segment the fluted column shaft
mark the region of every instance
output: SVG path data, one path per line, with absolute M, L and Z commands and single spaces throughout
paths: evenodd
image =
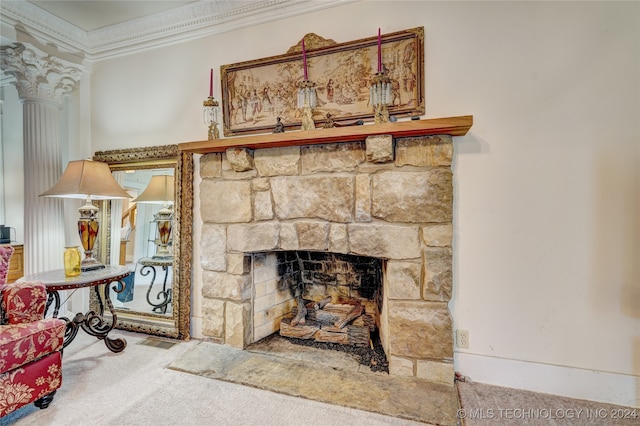
M 61 106 L 37 100 L 23 100 L 23 124 L 25 179 L 24 187 L 25 207 L 25 274 L 55 269 L 62 267 L 62 259 L 65 241 L 63 200 L 58 198 L 43 198 L 38 196 L 55 184 L 63 172 L 60 150 L 59 123 L 62 110 Z
M 60 135 L 60 123 L 63 113 L 63 98 L 74 86 L 81 76 L 82 70 L 79 66 L 49 55 L 28 44 L 17 44 L 9 47 L 3 47 L 0 57 L 0 62 L 5 73 L 15 76 L 14 82 L 23 105 L 24 175 L 25 222 L 24 245 L 25 274 L 61 268 L 65 241 L 63 200 L 54 198 L 42 198 L 38 196 L 57 182 L 63 171 Z

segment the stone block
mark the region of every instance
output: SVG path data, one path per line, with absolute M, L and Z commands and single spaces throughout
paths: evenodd
M 390 222 L 414 223 L 433 222 L 452 222 L 453 196 L 452 174 L 450 169 L 440 168 L 417 172 L 385 171 L 372 176 L 372 216 Z
M 388 357 L 389 365 L 389 375 L 397 376 L 414 377 L 414 368 L 415 361 L 410 359 L 403 358 L 392 355 Z
M 249 222 L 252 218 L 251 183 L 246 181 L 221 181 L 203 180 L 200 186 L 200 195 L 201 205 L 200 212 L 203 222 L 228 223 Z
M 355 254 L 390 259 L 418 259 L 421 255 L 419 237 L 419 228 L 417 227 L 386 224 L 347 224 L 350 251 Z
M 251 270 L 251 258 L 241 253 L 229 253 L 226 255 L 227 261 L 227 267 L 226 271 L 231 274 L 238 275 L 248 274 Z
M 251 275 L 234 275 L 223 272 L 217 272 L 204 270 L 202 274 L 202 295 L 206 298 L 214 298 L 227 299 L 239 301 L 246 300 L 251 297 Z
M 453 358 L 452 320 L 446 302 L 399 301 L 389 300 L 388 307 L 389 346 L 390 354 L 402 357 L 438 360 L 448 360 Z
M 202 268 L 206 270 L 219 271 L 224 271 L 227 269 L 226 254 L 226 226 L 203 223 L 202 228 L 200 246 L 201 255 L 200 260 Z
M 266 191 L 270 190 L 270 182 L 268 178 L 255 178 L 251 181 L 252 185 L 252 190 L 257 192 L 258 191 Z
M 420 281 L 422 268 L 421 267 L 421 262 L 413 262 L 388 260 L 385 278 L 387 285 L 385 291 L 390 299 L 404 299 L 419 300 L 421 297 L 421 292 Z
M 305 175 L 322 172 L 337 172 L 354 171 L 358 165 L 365 161 L 365 151 L 362 142 L 353 142 L 351 143 L 329 144 L 303 146 L 301 149 L 301 173 Z
M 352 177 L 336 176 L 323 176 L 321 177 L 277 177 L 271 178 L 272 195 L 275 207 L 275 212 L 278 219 L 317 218 L 335 222 L 351 222 L 354 203 L 354 181 Z
M 333 223 L 330 225 L 329 236 L 329 251 L 336 253 L 349 253 L 349 248 L 347 226 L 344 224 L 339 224 Z
M 230 251 L 247 252 L 272 250 L 276 249 L 278 245 L 280 224 L 272 222 L 261 222 L 249 224 L 239 224 L 229 225 L 227 229 L 227 249 Z
M 222 167 L 221 162 L 221 153 L 210 153 L 202 156 L 199 161 L 200 167 L 200 175 L 202 179 L 211 178 L 216 178 L 221 176 Z
M 250 341 L 252 328 L 251 323 L 251 309 L 249 303 L 240 303 L 226 302 L 225 311 L 225 344 L 236 348 L 243 349 L 245 348 L 247 343 Z
M 423 265 L 424 269 L 423 273 L 424 281 L 422 299 L 432 301 L 449 301 L 452 293 L 452 248 L 446 248 L 438 249 L 432 248 L 423 249 Z
M 294 147 L 270 148 L 255 150 L 254 159 L 254 164 L 260 176 L 278 176 L 299 175 L 300 147 Z
M 319 250 L 317 251 L 327 250 L 328 246 L 328 236 L 330 225 L 326 222 L 302 221 L 298 221 L 295 223 L 295 227 L 298 237 L 299 249 L 302 250 Z
M 203 335 L 211 338 L 220 341 L 224 338 L 224 301 L 213 299 L 205 298 L 202 299 L 202 331 Z
M 453 227 L 451 223 L 443 224 L 429 225 L 422 228 L 423 240 L 426 246 L 437 247 L 451 247 L 453 238 Z
M 294 223 L 290 222 L 281 223 L 280 228 L 280 239 L 279 248 L 283 250 L 296 250 L 299 248 L 298 237 L 297 231 Z
M 234 170 L 232 165 L 229 161 L 226 155 L 222 155 L 222 162 L 221 160 L 222 167 L 221 178 L 228 180 L 252 180 L 258 176 L 257 170 L 254 168 L 244 171 L 238 171 Z
M 355 222 L 371 222 L 371 179 L 369 175 L 358 174 L 355 178 Z
M 269 191 L 262 191 L 260 192 L 255 192 L 254 197 L 254 220 L 258 221 L 261 220 L 271 220 L 274 216 L 273 208 L 271 199 L 271 195 Z
M 454 385 L 455 372 L 453 362 L 448 362 L 425 360 L 417 360 L 416 376 L 419 378 L 428 380 L 434 382 L 445 384 L 450 386 Z
M 229 163 L 232 169 L 237 172 L 242 172 L 254 169 L 253 153 L 251 149 L 245 148 L 230 148 L 226 150 L 226 156 Z
M 374 136 L 368 136 L 365 141 L 366 145 L 366 155 L 367 161 L 377 163 L 383 163 L 393 161 L 394 154 L 393 145 L 393 139 L 392 135 L 376 135 Z
M 436 135 L 429 136 L 402 138 L 396 139 L 396 156 L 395 163 L 397 167 L 405 165 L 424 167 L 451 166 L 453 151 L 452 137 L 448 135 Z

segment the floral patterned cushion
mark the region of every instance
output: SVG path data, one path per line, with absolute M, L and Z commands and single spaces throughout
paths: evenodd
M 18 282 L 9 284 L 1 285 L 0 290 L 1 297 L 0 304 L 2 304 L 6 321 L 9 324 L 15 324 L 31 322 L 44 318 L 47 297 L 46 288 L 43 283 L 35 281 L 36 282 Z
M 9 371 L 0 375 L 0 418 L 9 413 L 40 398 L 53 392 L 60 387 L 62 382 L 61 353 L 57 351 L 26 366 Z
M 62 349 L 64 335 L 66 324 L 64 320 L 53 318 L 49 318 L 25 324 L 5 325 L 0 326 L 0 373 L 23 366 L 32 361 L 52 352 Z

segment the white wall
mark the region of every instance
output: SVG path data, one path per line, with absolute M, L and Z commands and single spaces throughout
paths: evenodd
M 366 1 L 97 63 L 92 76 L 92 148 L 99 150 L 158 145 L 207 139 L 202 118 L 202 100 L 207 96 L 209 68 L 219 73 L 219 66 L 283 53 L 309 31 L 342 42 L 375 35 L 378 26 L 383 33 L 425 26 L 426 118 L 474 114 L 474 125 L 467 136 L 455 139 L 454 181 L 455 187 L 454 295 L 451 306 L 455 327 L 469 330 L 470 349 L 456 351 L 456 370 L 478 381 L 640 407 L 640 119 L 640 53 L 639 3 L 597 2 L 435 2 Z M 193 313 L 194 333 L 197 338 L 201 316 L 197 302 Z M 192 295 L 198 297 L 201 286 L 196 273 Z M 220 99 L 219 75 L 213 93 Z M 194 259 L 201 254 L 196 242 Z

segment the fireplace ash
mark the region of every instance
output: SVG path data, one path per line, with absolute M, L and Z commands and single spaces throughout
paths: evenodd
M 276 334 L 271 335 L 261 340 L 259 343 L 267 343 L 272 340 L 284 338 L 293 344 L 325 350 L 332 350 L 345 353 L 357 360 L 359 364 L 369 367 L 374 372 L 380 372 L 389 373 L 389 364 L 379 338 L 378 333 L 372 333 L 371 338 L 372 346 L 358 347 L 350 345 L 345 345 L 333 343 L 320 342 L 308 339 L 300 339 L 280 336 Z

